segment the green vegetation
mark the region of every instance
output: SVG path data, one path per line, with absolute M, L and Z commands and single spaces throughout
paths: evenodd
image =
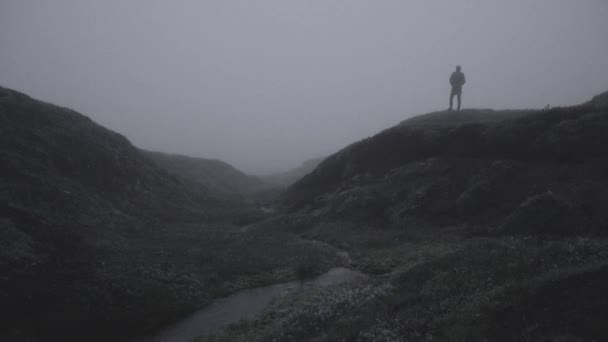
M 277 302 L 256 319 L 231 326 L 213 336 L 201 337 L 200 341 L 561 341 L 607 341 L 608 295 L 604 292 L 608 281 L 608 241 L 606 237 L 608 186 L 605 176 L 608 165 L 608 110 L 605 93 L 580 106 L 542 111 L 465 111 L 461 113 L 440 112 L 417 117 L 348 147 L 325 160 L 316 170 L 288 189 L 282 199 L 294 210 L 291 215 L 256 228 L 270 232 L 280 229 L 340 249 L 349 256 L 350 265 L 370 275 L 368 279 L 350 285 L 307 291 Z
M 201 337 L 200 341 L 366 341 L 405 339 L 415 341 L 549 341 L 559 337 L 565 340 L 602 340 L 608 336 L 601 320 L 608 311 L 604 289 L 608 273 L 608 240 L 599 238 L 513 236 L 497 237 L 485 235 L 473 235 L 459 227 L 427 228 L 376 228 L 344 222 L 316 225 L 303 234 L 330 243 L 336 243 L 336 237 L 341 236 L 340 244 L 351 254 L 353 266 L 377 275 L 356 283 L 323 289 L 311 289 L 277 302 L 255 320 L 236 324 L 213 336 Z
M 279 201 L 291 210 L 270 215 L 256 207 L 251 195 L 221 176 L 226 164 L 164 155 L 161 167 L 121 136 L 68 109 L 36 101 L 20 93 L 0 87 L 0 340 L 121 340 L 148 334 L 220 297 L 242 289 L 315 276 L 335 266 L 346 266 L 365 272 L 369 277 L 326 288 L 305 288 L 275 302 L 257 318 L 231 326 L 200 341 L 608 341 L 604 318 L 608 316 L 608 237 L 608 182 L 605 176 L 608 169 L 608 92 L 580 106 L 542 111 L 466 111 L 459 113 L 433 113 L 406 121 L 371 138 L 358 142 L 324 160 L 317 169 L 289 188 Z M 234 171 L 233 176 L 250 185 L 251 178 Z M 190 173 L 189 162 L 202 167 Z
M 234 225 L 261 219 L 265 214 L 244 200 L 222 196 L 202 184 L 170 174 L 157 166 L 123 137 L 95 124 L 88 118 L 70 110 L 37 101 L 17 92 L 0 87 L 0 263 L 0 340 L 119 340 L 144 335 L 201 307 L 212 299 L 238 290 L 298 278 L 296 266 L 304 257 L 312 261 L 306 274 L 319 274 L 342 260 L 331 247 L 306 241 L 290 233 L 262 234 Z

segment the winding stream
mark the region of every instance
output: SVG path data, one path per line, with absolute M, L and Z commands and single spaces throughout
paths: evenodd
M 311 280 L 303 282 L 295 281 L 239 291 L 228 297 L 215 300 L 211 304 L 179 322 L 167 327 L 156 335 L 139 340 L 143 342 L 175 342 L 190 341 L 196 337 L 214 332 L 220 328 L 244 319 L 250 319 L 263 310 L 275 299 L 305 288 L 316 287 L 321 287 L 348 282 L 363 277 L 361 273 L 344 268 L 334 268 L 328 272 Z

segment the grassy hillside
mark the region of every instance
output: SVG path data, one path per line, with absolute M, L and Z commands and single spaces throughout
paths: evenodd
M 510 230 L 548 230 L 560 233 L 603 232 L 605 227 L 608 183 L 603 176 L 608 166 L 608 119 L 606 107 L 593 105 L 598 101 L 582 105 L 539 112 L 522 112 L 466 111 L 459 113 L 442 112 L 417 117 L 406 121 L 373 137 L 350 146 L 327 159 L 312 173 L 288 189 L 284 199 L 295 208 L 307 207 L 318 215 L 381 219 L 394 223 L 418 219 L 466 223 L 480 222 L 491 228 Z M 540 216 L 545 211 L 549 217 L 535 217 L 537 221 L 525 227 L 517 222 L 532 214 Z
M 198 182 L 195 176 L 169 172 L 117 134 L 68 109 L 37 101 L 17 92 L 0 87 L 0 339 L 22 341 L 121 340 L 151 332 L 216 298 L 240 289 L 319 273 L 335 265 L 346 265 L 364 272 L 369 276 L 351 284 L 319 289 L 306 289 L 276 302 L 256 319 L 240 323 L 202 341 L 376 341 L 381 340 L 440 341 L 607 341 L 608 294 L 604 293 L 608 276 L 608 183 L 605 178 L 608 167 L 608 92 L 580 106 L 539 111 L 507 111 L 471 110 L 458 113 L 439 112 L 413 118 L 326 158 L 314 171 L 289 188 L 282 199 L 292 210 L 243 227 L 233 224 L 258 213 L 256 208 L 238 196 L 227 196 L 212 177 Z
M 457 113 L 439 112 L 412 118 L 375 136 L 352 145 L 328 158 L 313 172 L 287 190 L 284 199 L 293 210 L 278 223 L 255 226 L 258 231 L 290 231 L 306 239 L 321 241 L 347 252 L 351 259 L 350 266 L 369 274 L 368 278 L 346 286 L 308 290 L 274 304 L 255 320 L 237 324 L 213 336 L 203 337 L 201 341 L 593 341 L 607 340 L 608 295 L 605 290 L 608 273 L 607 159 L 608 153 L 608 92 L 580 106 L 539 111 L 502 111 L 474 110 Z
M 122 340 L 149 332 L 207 303 L 212 299 L 238 289 L 296 277 L 295 267 L 302 255 L 315 255 L 315 272 L 320 272 L 339 260 L 331 248 L 313 244 L 289 233 L 266 234 L 247 233 L 231 223 L 240 217 L 252 215 L 258 210 L 241 201 L 217 196 L 211 180 L 207 186 L 171 174 L 152 162 L 122 136 L 96 124 L 88 118 L 71 110 L 35 100 L 23 94 L 0 87 L 0 239 L 0 339 L 17 341 Z M 269 254 L 259 255 L 260 248 Z

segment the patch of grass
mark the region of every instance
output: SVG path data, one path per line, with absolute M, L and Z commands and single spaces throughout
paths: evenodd
M 591 282 L 597 269 L 605 270 L 608 264 L 608 241 L 604 239 L 573 238 L 501 237 L 477 237 L 461 238 L 456 234 L 432 232 L 417 235 L 413 241 L 403 240 L 397 244 L 394 240 L 405 235 L 400 229 L 371 230 L 335 222 L 330 230 L 327 225 L 316 226 L 305 234 L 336 244 L 338 235 L 343 237 L 341 241 L 354 256 L 354 264 L 362 268 L 371 267 L 365 263 L 387 263 L 385 276 L 369 278 L 361 283 L 341 286 L 328 290 L 331 295 L 321 295 L 316 291 L 299 293 L 295 298 L 287 298 L 279 302 L 253 321 L 236 325 L 212 337 L 202 338 L 201 341 L 335 341 L 343 340 L 364 341 L 391 340 L 424 341 L 537 341 L 555 337 L 587 340 L 604 336 L 601 324 L 594 324 L 593 329 L 583 323 L 590 313 L 608 312 L 608 306 L 600 306 L 606 296 L 601 291 L 601 282 Z M 341 294 L 365 287 L 383 290 L 364 304 L 349 306 L 347 310 L 339 310 Z M 587 283 L 588 296 L 576 290 Z M 364 240 L 372 234 L 377 241 L 367 245 Z M 548 317 L 543 308 L 552 308 Z M 357 302 L 355 295 L 351 300 Z

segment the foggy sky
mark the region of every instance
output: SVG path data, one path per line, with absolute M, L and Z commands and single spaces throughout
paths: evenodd
M 0 0 L 0 85 L 23 91 L 37 98 L 81 111 L 96 121 L 127 136 L 137 147 L 223 160 L 246 172 L 261 174 L 287 169 L 309 158 L 330 154 L 345 146 L 395 124 L 409 116 L 447 108 L 449 89 L 448 79 L 456 64 L 461 64 L 467 77 L 463 98 L 463 107 L 506 108 L 533 108 L 577 104 L 608 88 L 608 0 L 478 0 L 474 1 L 394 0 L 180 0 Z

